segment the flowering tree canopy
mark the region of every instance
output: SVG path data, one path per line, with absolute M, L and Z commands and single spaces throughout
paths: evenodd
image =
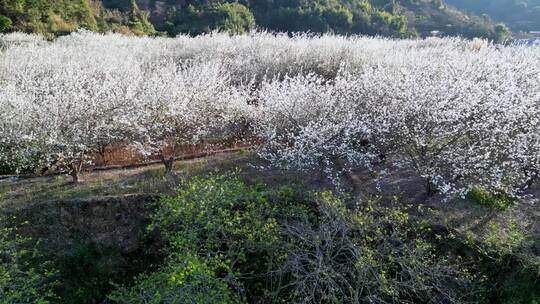
M 354 169 L 362 167 L 381 173 L 389 165 L 403 168 L 425 178 L 427 192 L 464 193 L 476 185 L 491 191 L 517 195 L 538 179 L 540 174 L 540 53 L 535 47 L 497 46 L 479 40 L 473 41 L 452 38 L 417 40 L 390 40 L 378 38 L 298 35 L 292 37 L 262 33 L 237 36 L 218 34 L 174 38 L 140 38 L 80 32 L 49 42 L 21 34 L 0 35 L 0 161 L 16 163 L 22 159 L 31 160 L 45 166 L 54 165 L 71 173 L 76 181 L 81 170 L 104 146 L 119 142 L 136 146 L 143 154 L 160 155 L 168 171 L 172 171 L 175 147 L 249 136 L 257 143 L 256 152 L 271 165 L 286 169 L 317 170 L 338 183 Z M 248 125 L 250 132 L 239 132 L 237 127 Z

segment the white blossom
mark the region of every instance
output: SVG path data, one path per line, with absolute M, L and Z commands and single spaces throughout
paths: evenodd
M 383 38 L 297 35 L 292 37 L 280 34 L 259 33 L 237 36 L 215 33 L 196 37 L 182 36 L 175 38 L 128 37 L 117 34 L 98 34 L 82 31 L 48 42 L 33 36 L 16 34 L 0 35 L 0 162 L 31 159 L 45 166 L 53 164 L 72 173 L 75 178 L 84 164 L 90 163 L 105 146 L 114 143 L 133 145 L 146 155 L 160 155 L 170 171 L 176 146 L 221 142 L 233 139 L 255 142 L 258 155 L 281 168 L 321 172 L 337 184 L 352 171 L 361 167 L 381 173 L 398 166 L 425 179 L 427 189 L 448 195 L 465 193 L 475 185 L 491 191 L 517 195 L 538 180 L 540 173 L 540 50 L 535 47 L 492 45 L 484 41 L 471 41 L 455 38 L 415 40 L 391 40 Z

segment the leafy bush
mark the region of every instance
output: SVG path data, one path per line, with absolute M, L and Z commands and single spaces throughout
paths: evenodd
M 437 256 L 436 248 L 423 235 L 429 231 L 424 224 L 409 218 L 405 211 L 391 207 L 385 208 L 372 204 L 358 210 L 350 210 L 345 207 L 344 201 L 328 192 L 300 197 L 290 186 L 271 191 L 259 186 L 248 186 L 232 175 L 195 178 L 182 184 L 176 197 L 165 197 L 157 204 L 150 229 L 159 231 L 166 243 L 167 262 L 159 271 L 140 276 L 134 286 L 120 288 L 111 295 L 110 299 L 119 303 L 236 303 L 243 302 L 286 303 L 314 303 L 322 301 L 326 303 L 412 302 L 455 302 L 473 296 L 471 291 L 473 276 L 460 266 L 458 261 L 445 256 Z
M 136 1 L 132 0 L 130 2 L 131 11 L 129 15 L 127 24 L 132 32 L 137 35 L 150 35 L 156 33 L 155 28 L 149 20 L 149 13 L 145 11 L 141 11 L 137 5 Z
M 91 30 L 97 30 L 96 21 L 89 0 L 79 0 L 71 1 L 61 0 L 57 1 L 39 0 L 31 1 L 6 1 L 0 2 L 0 10 L 14 21 L 19 31 L 38 33 L 50 37 L 69 33 L 79 28 L 85 28 Z
M 149 229 L 159 231 L 167 246 L 168 260 L 167 265 L 157 273 L 141 276 L 132 288 L 123 288 L 113 294 L 111 298 L 120 303 L 143 303 L 146 298 L 163 303 L 187 303 L 182 301 L 198 303 L 236 303 L 248 296 L 250 291 L 243 289 L 252 282 L 242 282 L 245 274 L 265 272 L 272 253 L 270 249 L 278 239 L 279 233 L 275 216 L 277 209 L 269 203 L 267 195 L 258 186 L 247 186 L 235 176 L 228 175 L 205 178 L 195 178 L 180 185 L 176 197 L 165 197 L 159 201 Z
M 131 9 L 121 13 L 118 11 L 108 11 L 102 8 L 101 1 L 77 0 L 58 0 L 54 1 L 46 0 L 20 0 L 16 1 L 0 1 L 0 13 L 10 18 L 13 22 L 13 29 L 19 31 L 39 34 L 49 38 L 65 35 L 78 30 L 82 29 L 94 31 L 105 31 L 125 29 L 126 33 L 141 35 L 148 35 L 155 34 L 155 30 L 153 26 L 149 21 L 148 13 L 141 11 L 134 0 L 128 0 L 126 4 Z M 0 32 L 3 32 L 1 25 Z
M 170 261 L 168 265 L 158 272 L 139 276 L 136 280 L 135 286 L 129 288 L 121 287 L 110 295 L 110 300 L 119 303 L 131 304 L 156 303 L 161 303 L 182 304 L 186 303 L 209 304 L 226 304 L 241 303 L 237 294 L 230 290 L 226 280 L 217 277 L 214 269 L 216 265 L 212 265 L 212 261 L 200 257 L 188 254 L 175 257 L 175 261 Z
M 0 15 L 0 33 L 4 32 L 10 29 L 12 25 L 12 22 L 10 18 L 2 15 Z
M 0 304 L 11 304 L 15 303 L 28 304 L 48 304 L 56 298 L 53 291 L 56 284 L 54 280 L 55 273 L 48 269 L 49 263 L 38 264 L 40 257 L 39 252 L 33 247 L 35 244 L 31 239 L 20 236 L 15 229 L 11 228 L 0 227 Z
M 515 203 L 515 199 L 503 193 L 497 193 L 493 194 L 479 187 L 474 187 L 467 193 L 466 197 L 476 203 L 487 207 L 499 210 L 505 210 L 509 207 Z
M 474 242 L 472 232 L 467 233 L 468 237 L 466 243 L 474 249 L 477 268 L 482 279 L 482 285 L 483 303 L 502 303 L 506 304 L 529 303 L 538 303 L 540 299 L 540 256 L 533 252 L 534 244 L 538 243 L 538 238 L 527 234 L 523 230 L 516 222 L 508 223 L 489 223 L 485 236 Z
M 255 25 L 255 20 L 253 15 L 251 11 L 245 6 L 236 2 L 234 3 L 225 3 L 221 4 L 216 8 L 216 12 L 220 17 L 221 20 L 217 23 L 217 27 L 226 31 L 232 34 L 241 34 L 247 31 L 254 29 Z

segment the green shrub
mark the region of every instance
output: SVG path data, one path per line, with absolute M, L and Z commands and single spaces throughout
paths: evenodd
M 540 256 L 534 253 L 534 244 L 538 243 L 538 238 L 531 235 L 527 235 L 522 227 L 518 226 L 515 221 L 498 223 L 492 222 L 487 224 L 487 230 L 482 238 L 475 238 L 475 234 L 469 229 L 461 236 L 463 244 L 468 247 L 467 252 L 471 263 L 475 263 L 478 275 L 481 280 L 482 303 L 498 304 L 525 303 L 540 303 Z M 454 244 L 456 248 L 461 247 Z
M 37 233 L 43 238 L 38 242 L 26 237 L 18 236 L 12 228 L 0 229 L 0 233 L 5 231 L 9 233 L 0 235 L 0 258 L 10 248 L 15 267 L 8 268 L 4 273 L 0 264 L 0 304 L 15 303 L 68 303 L 73 304 L 104 303 L 108 294 L 114 289 L 117 284 L 131 284 L 137 275 L 150 268 L 152 264 L 161 261 L 160 255 L 146 248 L 153 246 L 152 240 L 144 244 L 145 248 L 127 252 L 118 246 L 102 244 L 92 241 L 86 231 L 82 230 L 78 227 L 71 226 L 68 232 L 61 227 L 66 224 L 64 216 L 57 219 L 47 211 L 41 210 L 37 216 L 43 216 L 43 219 L 33 219 L 31 225 L 24 222 L 22 218 L 28 218 L 27 208 L 19 217 L 12 217 L 6 216 L 7 221 L 0 221 L 0 225 L 4 225 L 12 227 L 24 227 L 19 230 L 26 235 Z M 4 285 L 9 283 L 16 292 L 29 301 L 16 302 L 2 302 L 2 293 Z M 3 278 L 10 277 L 10 283 L 1 282 Z M 1 213 L 13 210 L 0 210 Z M 46 302 L 38 302 L 43 298 Z
M 218 278 L 215 272 L 216 265 L 212 265 L 214 260 L 208 260 L 188 253 L 184 255 L 178 256 L 160 271 L 154 273 L 142 275 L 138 277 L 134 287 L 127 288 L 121 287 L 110 295 L 109 299 L 114 302 L 130 304 L 161 303 L 182 304 L 186 303 L 209 304 L 225 304 L 240 303 L 239 296 L 229 289 L 226 279 Z
M 12 24 L 12 20 L 8 17 L 1 15 L 0 16 L 0 33 L 5 32 L 11 28 Z
M 499 210 L 503 211 L 515 203 L 515 200 L 509 196 L 503 193 L 491 193 L 479 187 L 474 187 L 467 193 L 466 197 L 472 201 L 480 205 Z
M 268 196 L 260 186 L 249 186 L 243 183 L 236 175 L 225 175 L 206 178 L 196 177 L 182 184 L 177 190 L 178 195 L 174 197 L 165 197 L 159 202 L 157 211 L 152 217 L 152 223 L 148 229 L 158 229 L 173 250 L 197 250 L 205 254 L 220 251 L 231 257 L 240 258 L 246 255 L 247 251 L 261 244 L 270 244 L 277 239 L 277 224 L 274 216 L 278 210 L 268 202 Z
M 489 292 L 492 302 L 509 304 L 512 303 L 540 303 L 540 257 L 529 252 L 531 244 L 534 244 L 535 240 L 525 234 L 515 222 L 505 224 L 501 224 L 491 223 L 488 227 L 487 235 L 479 246 L 479 252 L 484 257 L 483 262 L 485 271 L 485 275 L 491 285 Z
M 18 0 L 16 1 L 0 1 L 0 12 L 10 17 L 14 22 L 14 30 L 40 34 L 48 38 L 68 34 L 79 29 L 104 32 L 113 30 L 140 35 L 148 35 L 157 34 L 149 18 L 149 13 L 138 9 L 136 1 L 132 0 L 123 1 L 119 11 L 108 11 L 101 7 L 102 1 L 80 0 Z M 114 1 L 109 1 L 108 6 L 115 6 Z M 0 24 L 0 33 L 2 28 Z
M 540 263 L 538 256 L 536 265 L 529 264 L 522 261 L 509 259 L 500 267 L 498 272 L 493 271 L 492 284 L 492 292 L 491 299 L 494 299 L 489 303 L 519 304 L 524 303 L 530 303 L 535 304 L 540 303 Z
M 16 230 L 12 228 L 0 228 L 0 304 L 11 304 L 15 303 L 34 304 L 45 304 L 49 303 L 56 298 L 53 291 L 55 285 L 54 276 L 54 272 L 48 270 L 48 263 L 38 264 L 40 256 L 36 249 L 32 248 L 34 244 L 31 239 L 23 237 L 17 234 Z
M 149 229 L 159 232 L 166 244 L 167 262 L 159 271 L 140 276 L 134 286 L 121 287 L 111 295 L 110 299 L 119 303 L 283 303 L 302 302 L 306 303 L 413 302 L 455 302 L 468 297 L 473 278 L 458 262 L 445 255 L 438 255 L 435 246 L 424 236 L 429 230 L 424 223 L 411 219 L 405 210 L 395 206 L 381 207 L 374 203 L 357 210 L 346 209 L 344 200 L 328 192 L 315 194 L 301 193 L 288 186 L 271 191 L 260 186 L 247 186 L 234 175 L 195 178 L 181 185 L 176 196 L 163 198 L 158 203 Z
M 247 281 L 242 278 L 245 273 L 265 273 L 273 252 L 272 248 L 279 238 L 279 231 L 275 217 L 277 210 L 269 201 L 266 193 L 259 186 L 247 186 L 235 176 L 228 175 L 205 178 L 195 178 L 181 185 L 176 196 L 162 198 L 158 203 L 149 229 L 159 231 L 166 245 L 167 263 L 159 272 L 139 277 L 134 287 L 118 289 L 110 298 L 119 303 L 143 303 L 147 299 L 152 299 L 153 303 L 187 303 L 189 298 L 194 303 L 236 303 L 244 300 L 247 296 L 245 290 L 250 290 L 249 285 L 257 284 L 257 280 Z
M 127 24 L 132 32 L 137 35 L 149 35 L 157 33 L 155 29 L 150 20 L 149 21 L 150 16 L 148 12 L 140 10 L 135 0 L 131 0 L 130 4 L 131 12 L 129 18 L 128 24 Z

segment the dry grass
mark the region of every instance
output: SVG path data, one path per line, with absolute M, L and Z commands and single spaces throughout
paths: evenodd
M 73 184 L 70 177 L 66 175 L 0 180 L 0 208 L 4 207 L 15 208 L 33 203 L 79 198 L 97 197 L 132 194 L 166 194 L 174 192 L 180 180 L 191 176 L 211 173 L 218 174 L 238 170 L 246 180 L 253 183 L 262 182 L 271 185 L 289 183 L 298 183 L 304 178 L 298 173 L 290 173 L 286 174 L 273 170 L 258 170 L 256 167 L 261 165 L 261 161 L 247 151 L 242 151 L 231 153 L 224 153 L 196 159 L 177 161 L 174 165 L 174 176 L 166 175 L 162 164 L 155 164 L 135 168 L 85 172 L 82 176 L 82 181 L 77 184 Z M 312 179 L 311 183 L 317 186 L 318 182 Z
M 96 196 L 102 196 L 149 193 L 169 193 L 173 191 L 178 179 L 185 176 L 196 174 L 203 170 L 210 160 L 205 158 L 176 162 L 175 167 L 177 177 L 166 176 L 163 167 L 158 164 L 129 169 L 116 169 L 104 171 L 97 171 L 84 173 L 81 182 L 77 184 L 72 184 L 70 176 L 64 175 L 18 179 L 8 179 L 0 181 L 0 206 L 9 206 L 13 207 L 30 203 Z M 225 162 L 235 155 L 217 155 L 209 158 L 221 159 Z

